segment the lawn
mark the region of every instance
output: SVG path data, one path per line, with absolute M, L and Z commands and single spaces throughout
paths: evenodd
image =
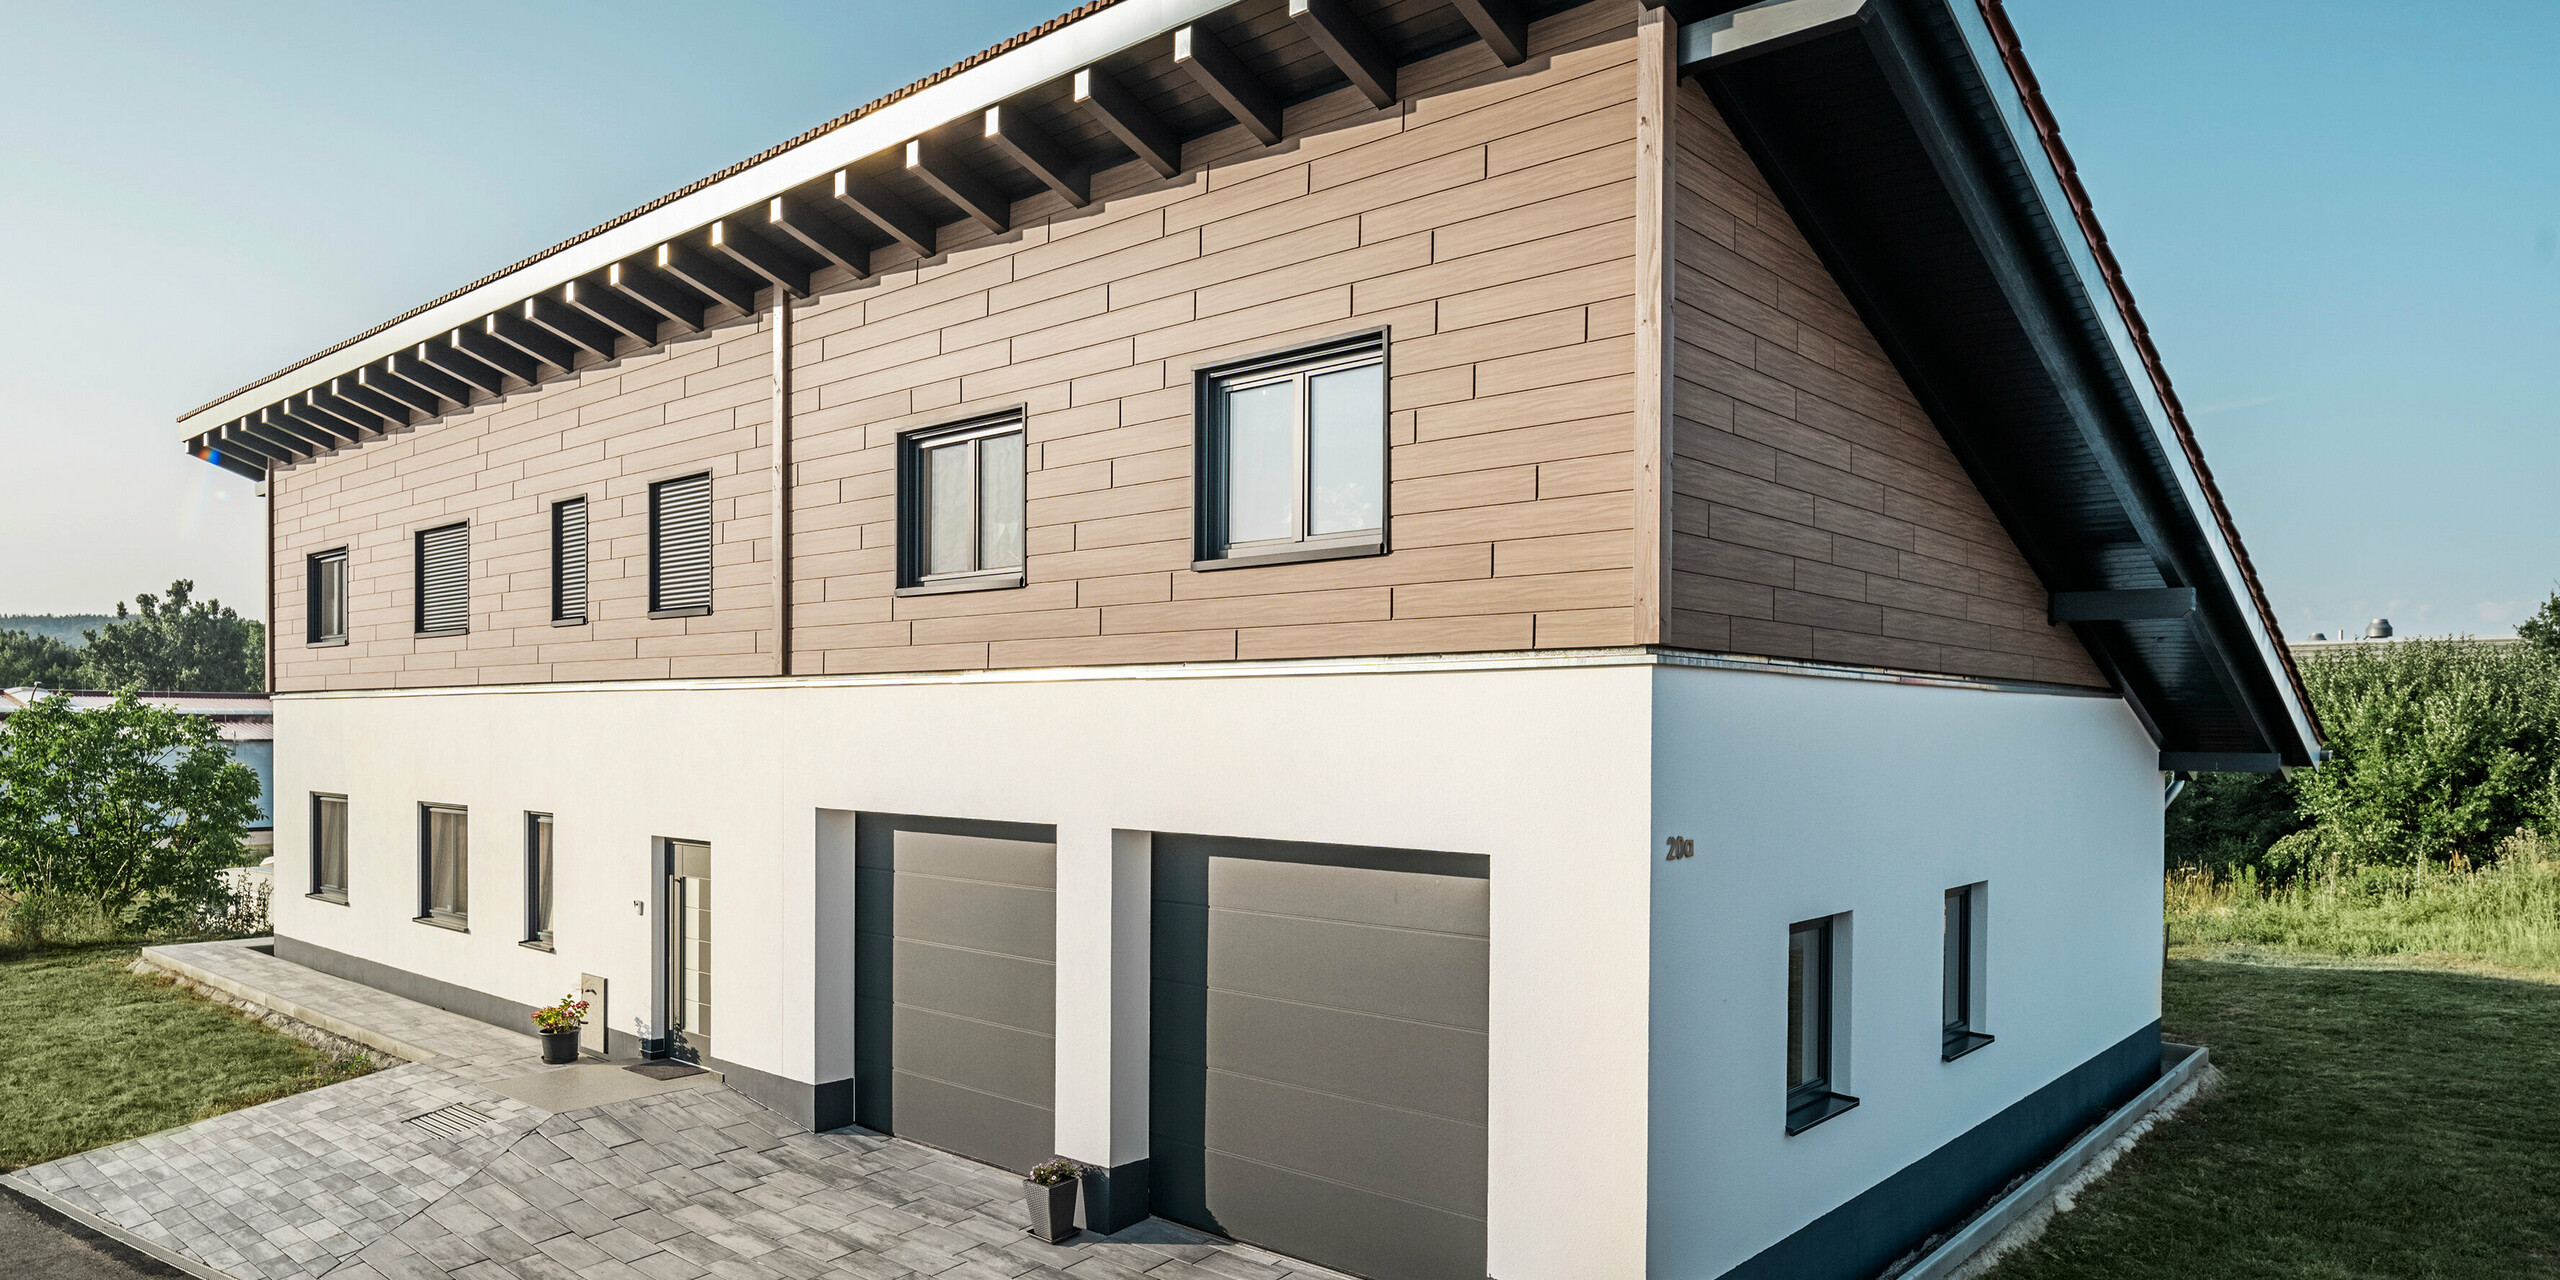
M 2560 984 L 2401 961 L 2322 959 L 2295 949 L 2254 951 L 2223 944 L 2170 961 L 2164 983 L 2165 1026 L 2171 1038 L 2207 1044 L 2228 1085 L 2152 1133 L 2035 1243 L 2010 1256 L 1989 1274 L 1993 1280 L 2134 1280 L 2138 1278 L 2487 1280 L 2560 1273 Z
M 372 1069 L 364 1059 L 338 1060 L 164 980 L 125 972 L 139 949 L 129 945 L 92 945 L 0 959 L 0 1023 L 9 1036 L 0 1064 L 0 1172 L 42 1162 L 351 1077 Z

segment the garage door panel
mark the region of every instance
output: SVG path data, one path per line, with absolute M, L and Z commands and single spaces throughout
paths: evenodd
M 1478 1029 L 1486 1027 L 1488 942 L 1482 938 L 1213 910 L 1207 956 L 1208 987 Z
M 1161 1091 L 1168 1140 L 1463 1214 L 1482 1211 L 1487 1130 L 1482 1126 L 1223 1072 L 1164 1061 L 1158 1064 L 1150 1086 Z
M 900 938 L 894 941 L 890 997 L 900 1004 L 921 1007 L 1043 1035 L 1054 1032 L 1054 966 L 1050 963 Z
M 1362 1275 L 1407 1280 L 1482 1280 L 1485 1275 L 1485 1224 L 1482 1219 L 1381 1196 L 1312 1177 L 1197 1148 L 1157 1146 L 1150 1164 L 1150 1194 L 1164 1216 L 1195 1223 L 1230 1237 Z
M 1479 1120 L 1485 1113 L 1487 1098 L 1486 1037 L 1483 1033 L 1158 982 L 1151 1011 L 1157 1030 L 1158 1056 L 1174 1062 L 1233 1071 L 1361 1100 L 1461 1120 Z
M 898 1005 L 893 1014 L 893 1066 L 900 1072 L 913 1072 L 1034 1106 L 1049 1107 L 1054 1091 L 1054 1042 L 1051 1037 L 964 1019 L 921 1008 Z
M 1002 883 L 1042 889 L 1054 889 L 1054 856 L 1051 844 L 939 832 L 897 830 L 888 852 L 857 864 L 927 875 Z
M 1055 1124 L 1049 1109 L 962 1088 L 943 1081 L 900 1071 L 891 1076 L 891 1113 L 896 1117 L 898 1136 L 1021 1172 L 1052 1155 Z
M 1054 956 L 1055 898 L 1050 890 L 972 881 L 947 880 L 901 873 L 896 877 L 892 927 L 896 936 L 1046 961 Z
M 1221 857 L 1210 861 L 1207 905 L 1214 908 L 1483 936 L 1488 913 L 1489 880 L 1454 876 L 1418 874 L 1367 867 L 1350 867 Z

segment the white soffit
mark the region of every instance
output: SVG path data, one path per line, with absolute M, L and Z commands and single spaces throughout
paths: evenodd
M 888 149 L 900 147 L 919 134 L 1075 72 L 1143 41 L 1222 9 L 1233 0 L 1123 0 L 1115 5 L 876 110 L 818 138 L 464 293 L 346 348 L 309 360 L 180 419 L 182 438 L 192 438 L 356 367 L 401 351 L 606 266 L 649 251 L 659 244 Z

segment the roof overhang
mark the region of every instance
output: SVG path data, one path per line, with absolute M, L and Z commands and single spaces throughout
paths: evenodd
M 1692 20 L 1681 29 L 1681 67 L 1709 92 L 2054 596 L 2051 620 L 2074 627 L 2159 742 L 2165 768 L 2265 770 L 2309 766 L 2319 758 L 2319 729 L 2229 520 L 1997 0 L 1775 0 Z

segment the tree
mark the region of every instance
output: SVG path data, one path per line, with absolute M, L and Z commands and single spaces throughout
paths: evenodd
M 211 720 L 141 703 L 130 689 L 109 706 L 81 713 L 62 695 L 42 698 L 0 722 L 0 887 L 14 896 L 17 933 L 40 944 L 52 920 L 74 904 L 87 906 L 110 933 L 220 896 L 222 870 L 244 862 L 246 826 L 258 813 L 259 784 L 255 771 L 231 758 Z
M 81 651 L 53 637 L 26 631 L 0 630 L 0 688 L 31 686 L 58 688 L 76 685 L 80 679 Z
M 2518 636 L 2528 645 L 2545 653 L 2560 657 L 2560 592 L 2556 592 L 2543 603 L 2535 614 L 2515 628 Z
M 81 678 L 90 688 L 201 691 L 256 691 L 264 688 L 264 639 L 262 623 L 245 618 L 214 600 L 192 601 L 193 581 L 181 579 L 171 583 L 165 602 L 147 592 L 134 597 L 140 612 L 132 613 L 119 601 L 115 621 L 103 629 L 87 632 L 88 644 L 82 655 Z

